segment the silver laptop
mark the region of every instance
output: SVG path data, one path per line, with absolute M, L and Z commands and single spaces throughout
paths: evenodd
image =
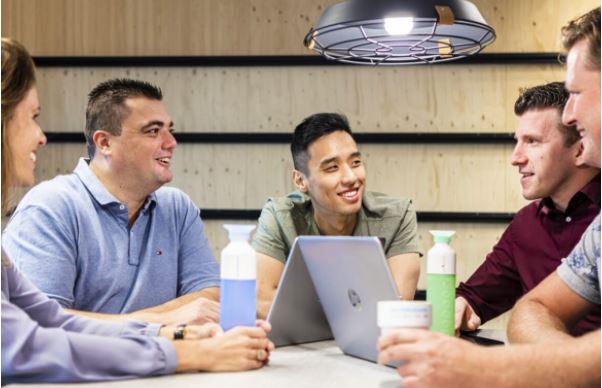
M 377 325 L 377 302 L 381 300 L 399 300 L 399 294 L 389 270 L 381 243 L 377 237 L 352 237 L 300 236 L 297 242 L 335 338 L 336 343 L 345 354 L 367 360 L 376 362 L 378 354 L 376 346 L 380 331 Z
M 276 346 L 284 346 L 332 339 L 333 335 L 319 300 L 317 294 L 298 246 L 298 239 L 296 239 L 290 252 L 274 298 L 266 319 L 272 324 L 272 329 L 268 336 Z

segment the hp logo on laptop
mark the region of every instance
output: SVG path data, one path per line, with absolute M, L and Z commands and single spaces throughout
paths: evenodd
M 354 290 L 349 288 L 348 293 L 348 297 L 352 306 L 356 309 L 356 310 L 361 311 L 362 306 L 361 305 L 361 300 L 358 293 Z

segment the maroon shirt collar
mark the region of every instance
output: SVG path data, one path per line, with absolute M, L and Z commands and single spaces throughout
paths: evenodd
M 550 197 L 543 198 L 538 205 L 538 212 L 546 216 L 557 215 L 571 215 L 576 211 L 591 204 L 595 204 L 599 209 L 600 205 L 600 173 L 572 197 L 564 213 L 555 209 L 553 202 Z

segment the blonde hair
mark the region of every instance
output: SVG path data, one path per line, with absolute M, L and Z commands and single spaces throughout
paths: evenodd
M 1 195 L 1 204 L 0 212 L 3 217 L 7 214 L 9 202 L 8 199 L 10 185 L 13 180 L 14 172 L 13 159 L 10 145 L 11 139 L 8 138 L 6 131 L 6 126 L 9 120 L 13 117 L 15 108 L 25 97 L 30 89 L 35 85 L 35 66 L 30 55 L 22 44 L 10 38 L 1 38 L 2 49 L 1 60 L 1 82 L 2 86 L 1 93 Z
M 598 7 L 571 21 L 562 28 L 562 40 L 565 50 L 569 51 L 575 44 L 585 38 L 588 43 L 588 57 L 592 65 L 596 66 L 599 71 L 601 63 L 600 59 L 601 51 L 601 9 Z
M 7 38 L 1 38 L 2 49 L 1 60 L 1 105 L 1 196 L 0 213 L 2 217 L 6 215 L 8 211 L 9 201 L 9 188 L 14 179 L 14 173 L 13 158 L 10 145 L 10 140 L 7 135 L 6 128 L 8 121 L 13 117 L 15 108 L 25 97 L 30 89 L 35 85 L 35 67 L 32 58 L 23 45 L 13 39 Z M 10 262 L 2 250 L 1 257 L 1 266 L 4 267 L 10 266 Z

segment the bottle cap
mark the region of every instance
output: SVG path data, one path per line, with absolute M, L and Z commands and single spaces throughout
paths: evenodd
M 255 228 L 255 225 L 247 224 L 224 224 L 224 228 L 228 231 L 230 241 L 241 240 L 249 241 L 251 233 Z
M 454 231 L 433 230 L 429 231 L 433 236 L 435 244 L 436 243 L 444 243 L 448 244 L 451 240 L 451 238 L 455 233 L 455 231 Z

